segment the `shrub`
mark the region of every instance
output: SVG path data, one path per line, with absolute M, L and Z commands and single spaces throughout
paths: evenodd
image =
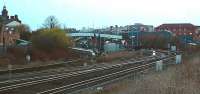
M 8 58 L 10 62 L 8 63 L 15 64 L 20 64 L 25 63 L 25 54 L 26 52 L 24 48 L 18 47 L 14 47 L 12 48 L 8 48 L 7 57 Z
M 67 36 L 66 35 L 61 29 L 44 29 L 37 31 L 37 33 L 34 33 L 31 39 L 33 48 L 39 50 L 39 51 L 52 52 L 58 49 L 66 49 L 70 46 L 71 46 L 72 43 L 70 38 Z
M 31 42 L 32 40 L 32 60 L 37 61 L 37 60 L 42 61 L 56 60 L 65 59 L 71 58 L 72 56 L 70 49 L 68 49 L 72 44 L 71 38 L 68 36 L 66 36 L 66 33 L 60 29 L 56 28 L 52 29 L 41 29 L 36 32 L 35 31 L 32 35 Z

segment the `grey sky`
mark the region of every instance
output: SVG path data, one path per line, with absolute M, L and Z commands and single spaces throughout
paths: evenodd
M 10 15 L 18 14 L 20 18 L 24 23 L 29 25 L 32 29 L 36 29 L 42 26 L 42 24 L 46 17 L 50 15 L 53 15 L 57 17 L 60 23 L 69 27 L 79 28 L 84 27 L 94 27 L 98 28 L 113 25 L 123 25 L 132 24 L 136 23 L 151 24 L 156 26 L 163 23 L 182 23 L 182 22 L 186 23 L 190 22 L 196 25 L 200 25 L 200 11 L 199 13 L 200 8 L 198 0 L 5 0 Z M 3 0 L 1 0 L 0 3 L 3 8 Z

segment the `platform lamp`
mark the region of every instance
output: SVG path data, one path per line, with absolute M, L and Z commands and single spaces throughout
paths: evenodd
M 3 50 L 5 53 L 7 48 L 6 47 L 6 41 L 5 34 L 8 30 L 9 28 L 4 25 L 3 25 L 2 29 L 3 27 L 2 31 L 3 41 Z

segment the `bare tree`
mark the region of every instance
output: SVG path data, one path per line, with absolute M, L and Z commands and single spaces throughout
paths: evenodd
M 26 24 L 22 24 L 18 26 L 15 26 L 15 30 L 18 32 L 31 32 L 31 31 L 30 27 Z
M 31 30 L 29 26 L 25 24 L 21 24 L 23 25 L 16 26 L 15 29 L 16 31 L 20 33 L 20 39 L 26 40 L 30 40 L 32 33 L 31 35 Z
M 48 29 L 56 28 L 60 27 L 59 23 L 56 17 L 54 16 L 50 16 L 48 17 L 47 17 L 43 25 L 45 28 L 50 28 Z

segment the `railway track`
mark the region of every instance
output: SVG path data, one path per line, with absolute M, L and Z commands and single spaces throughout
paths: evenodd
M 56 83 L 61 85 L 59 86 L 57 86 L 42 90 L 43 91 L 36 91 L 33 93 L 28 93 L 31 94 L 36 94 L 34 93 L 41 94 L 46 94 L 53 93 L 51 94 L 59 93 L 58 91 L 63 92 L 61 91 L 65 91 L 67 92 L 71 91 L 84 87 L 85 84 L 98 84 L 95 79 L 99 79 L 112 78 L 108 76 L 113 76 L 116 74 L 117 77 L 124 75 L 130 71 L 132 72 L 134 70 L 139 68 L 142 69 L 146 68 L 146 67 L 154 64 L 156 64 L 151 62 L 153 62 L 164 58 L 160 58 L 160 56 L 151 56 L 140 59 L 137 60 L 139 61 L 134 61 L 120 64 L 112 65 L 113 66 L 101 67 L 92 69 L 81 71 L 76 72 L 64 73 L 53 75 L 44 76 L 25 79 L 16 80 L 0 82 L 0 93 L 17 94 L 26 94 L 26 93 L 19 92 L 21 93 L 16 93 L 16 92 L 16 91 L 23 90 L 26 88 L 36 86 L 36 87 L 45 84 Z M 165 58 L 173 58 L 170 56 L 166 56 Z M 97 80 L 98 82 L 102 82 L 104 80 Z M 89 81 L 91 82 L 95 82 L 93 83 L 85 83 Z M 11 93 L 9 92 L 13 90 L 14 93 Z M 67 89 L 66 88 L 66 87 L 71 87 Z M 66 80 L 69 80 L 67 83 Z M 108 79 L 106 80 L 110 80 L 112 79 Z M 66 90 L 62 89 L 65 88 Z M 122 73 L 123 71 L 124 73 L 124 74 Z M 149 62 L 151 63 L 146 63 Z M 64 82 L 66 83 L 61 83 Z M 55 88 L 58 87 L 60 88 Z M 56 89 L 56 93 L 55 91 Z
M 52 68 L 61 67 L 59 66 L 64 66 L 66 64 L 73 62 L 78 62 L 76 61 L 68 61 L 66 62 L 60 63 L 56 63 L 45 65 L 38 66 L 36 67 L 32 67 L 18 68 L 13 69 L 9 70 L 1 70 L 0 72 L 1 76 L 2 74 L 6 74 L 10 72 L 8 71 L 12 71 L 14 73 L 21 73 L 25 72 L 38 71 L 44 70 Z
M 140 72 L 147 69 L 152 68 L 150 67 L 154 66 L 155 62 L 151 62 L 153 63 L 147 63 L 139 66 L 133 67 L 120 71 L 112 73 L 98 77 L 90 79 L 83 81 L 82 81 L 75 83 L 71 84 L 56 88 L 48 90 L 41 92 L 36 93 L 39 94 L 60 94 L 69 93 L 73 92 L 73 90 L 75 91 L 83 88 L 92 86 L 98 84 L 100 84 L 104 82 L 107 82 L 114 79 L 119 78 L 122 76 L 124 76 L 134 72 Z M 167 60 L 172 58 L 174 57 L 171 57 L 169 58 L 163 60 Z
M 98 67 L 100 68 L 96 67 L 94 68 L 87 70 L 89 69 L 85 70 L 77 70 L 81 72 L 79 72 L 74 71 L 73 73 L 73 71 L 70 73 L 71 72 L 67 73 L 65 73 L 69 71 L 66 71 L 62 72 L 64 73 L 60 73 L 56 75 L 52 75 L 42 76 L 34 77 L 23 79 L 21 79 L 17 80 L 19 79 L 13 80 L 1 81 L 0 84 L 0 86 L 5 85 L 12 84 L 10 83 L 14 84 L 15 82 L 15 84 L 19 82 L 26 81 L 35 80 L 39 79 L 43 79 L 53 77 L 64 76 L 68 74 L 79 73 L 86 73 L 91 71 L 100 70 L 101 69 L 102 70 L 107 68 L 107 69 L 112 67 L 123 66 L 121 65 L 131 64 L 133 61 L 130 62 L 122 64 L 118 64 L 108 67 Z M 147 57 L 143 58 L 143 60 L 147 59 L 148 58 L 153 58 L 153 56 L 149 56 L 151 57 Z M 138 59 L 138 61 L 142 60 L 142 59 Z M 136 62 L 135 62 L 133 63 L 138 63 Z M 52 73 L 57 73 L 55 72 L 54 72 Z
M 74 90 L 82 89 L 82 88 L 91 86 L 102 83 L 108 81 L 109 81 L 113 79 L 118 78 L 122 76 L 124 76 L 133 72 L 139 71 L 149 67 L 150 66 L 154 64 L 155 63 L 149 63 L 151 64 L 147 64 L 131 68 L 116 72 L 109 74 L 103 76 L 97 77 L 83 81 L 82 81 L 75 83 L 60 87 L 56 88 L 41 92 L 35 93 L 38 94 L 59 94 L 65 92 L 69 93 L 73 91 Z
M 23 79 L 34 78 L 36 77 L 37 79 L 37 76 L 46 76 L 56 74 L 67 73 L 72 72 L 85 70 L 99 67 L 96 65 L 89 65 L 91 66 L 83 67 L 85 66 L 73 67 L 63 67 L 57 68 L 46 70 L 41 71 L 27 72 L 21 73 L 17 73 L 9 72 L 13 74 L 12 75 L 10 78 L 9 75 L 10 75 L 8 71 L 8 74 L 0 75 L 0 84 L 5 81 L 10 82 L 11 79 L 11 81 L 14 80 L 18 80 Z M 103 64 L 99 64 L 99 66 L 104 66 Z
M 31 77 L 40 76 L 47 75 L 56 74 L 60 73 L 58 74 L 65 72 L 72 72 L 71 70 L 67 70 L 65 66 L 65 64 L 67 64 L 71 62 L 77 62 L 75 61 L 67 61 L 69 62 L 61 63 L 57 63 L 46 65 L 44 65 L 36 67 L 31 67 L 21 68 L 9 70 L 0 71 L 1 76 L 0 77 L 0 81 L 10 80 L 13 79 L 11 80 L 16 79 L 14 80 L 21 79 Z M 128 61 L 130 62 L 139 61 L 137 60 L 142 59 L 137 57 L 134 59 Z M 74 70 L 72 71 L 76 71 L 88 69 L 90 68 L 84 68 L 86 67 L 82 68 L 80 66 L 80 69 Z M 12 73 L 12 76 L 10 77 L 9 78 L 10 74 L 8 73 Z M 126 62 L 126 60 L 121 60 L 124 61 Z M 61 68 L 56 68 L 56 67 L 60 67 Z M 50 69 L 53 68 L 55 69 Z M 95 65 L 94 66 L 95 68 Z M 90 67 L 91 69 L 91 66 Z
M 36 67 L 31 67 L 19 68 L 8 70 L 1 70 L 0 73 L 1 77 L 0 75 L 0 82 L 3 81 L 8 80 L 12 80 L 10 79 L 14 80 L 26 78 L 38 76 L 49 75 L 67 72 L 71 72 L 75 71 L 84 70 L 92 68 L 97 66 L 97 65 L 93 65 L 89 66 L 89 68 L 88 67 L 78 66 L 80 67 L 74 70 L 73 68 L 72 71 L 67 68 L 67 70 L 65 65 L 70 63 L 73 62 L 77 62 L 78 60 L 76 61 L 70 61 L 63 63 L 57 63 L 46 65 L 44 65 Z M 12 75 L 10 78 L 9 76 L 11 72 L 12 74 Z M 101 67 L 101 64 L 98 64 L 98 67 L 100 65 Z M 136 60 L 140 58 L 135 58 Z

